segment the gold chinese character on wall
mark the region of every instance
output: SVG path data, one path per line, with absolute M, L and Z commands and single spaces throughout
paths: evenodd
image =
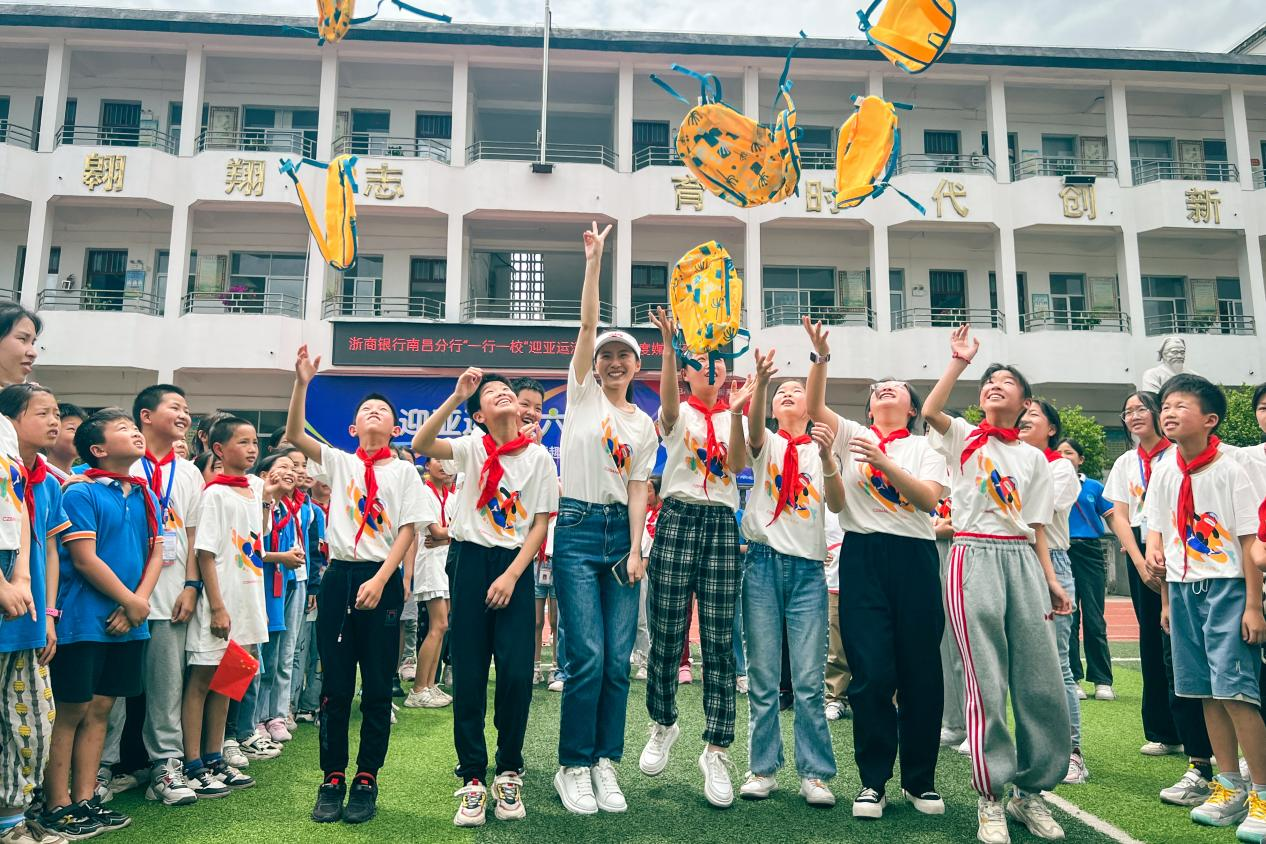
M 1084 218 L 1090 220 L 1097 220 L 1097 203 L 1095 187 L 1092 183 L 1088 185 L 1065 185 L 1058 194 L 1062 202 L 1063 216 L 1070 219 Z
M 236 190 L 247 196 L 262 196 L 264 188 L 265 170 L 265 161 L 233 158 L 226 163 L 225 194 L 231 194 Z
M 380 200 L 392 200 L 404 197 L 402 182 L 402 168 L 390 168 L 384 163 L 378 167 L 367 167 L 364 195 Z
M 682 210 L 683 206 L 692 208 L 697 212 L 704 210 L 704 187 L 692 174 L 682 177 L 676 177 L 672 179 L 674 187 L 676 204 L 676 210 Z
M 817 213 L 822 211 L 824 206 L 828 208 L 832 214 L 839 214 L 839 209 L 835 203 L 836 192 L 834 188 L 827 187 L 819 180 L 810 180 L 805 182 L 805 212 Z
M 82 175 L 82 181 L 89 191 L 95 191 L 97 187 L 103 187 L 105 192 L 117 192 L 123 189 L 125 176 L 126 156 L 121 154 L 107 155 L 92 153 L 86 157 Z
M 1212 224 L 1221 224 L 1220 212 L 1221 200 L 1218 189 L 1206 189 L 1190 188 L 1185 193 L 1187 219 L 1193 223 Z
M 936 208 L 936 215 L 938 219 L 943 217 L 943 202 L 948 200 L 953 211 L 961 218 L 967 217 L 970 209 L 964 204 L 960 204 L 959 200 L 965 200 L 967 195 L 965 185 L 960 182 L 955 182 L 943 178 L 932 195 Z

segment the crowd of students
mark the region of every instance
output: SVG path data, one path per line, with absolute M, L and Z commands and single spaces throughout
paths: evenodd
M 0 304 L 0 843 L 78 841 L 131 823 L 107 803 L 130 785 L 173 807 L 252 788 L 251 761 L 277 757 L 302 723 L 318 724 L 321 774 L 312 821 L 360 823 L 373 819 L 399 694 L 406 709 L 452 709 L 458 827 L 526 817 L 523 746 L 535 684 L 562 692 L 554 789 L 566 810 L 579 816 L 630 810 L 621 783 L 631 674 L 644 680 L 650 734 L 637 763 L 643 776 L 662 774 L 679 739 L 677 687 L 693 680 L 687 635 L 695 611 L 701 638 L 704 724 L 698 761 L 703 796 L 718 809 L 733 805 L 736 695 L 748 693 L 748 765 L 736 795 L 756 802 L 775 792 L 785 759 L 778 712 L 794 709 L 794 765 L 808 806 L 834 806 L 837 768 L 829 724 L 851 714 L 857 783 L 852 816 L 882 819 L 898 758 L 901 797 L 924 816 L 946 811 L 935 777 L 942 745 L 969 754 L 982 842 L 1009 842 L 1008 819 L 1047 841 L 1064 837 L 1041 793 L 1091 776 L 1080 731 L 1080 626 L 1095 698 L 1114 699 L 1103 617 L 1104 537 L 1110 530 L 1130 559 L 1131 592 L 1141 631 L 1143 754 L 1186 753 L 1190 768 L 1158 797 L 1206 826 L 1235 826 L 1243 842 L 1266 838 L 1266 723 L 1262 719 L 1263 570 L 1266 566 L 1266 447 L 1228 448 L 1215 436 L 1227 399 L 1210 381 L 1188 374 L 1127 398 L 1120 418 L 1135 446 L 1116 461 L 1105 486 L 1078 473 L 1084 451 L 1014 366 L 990 364 L 979 381 L 979 424 L 946 413 L 950 392 L 980 351 L 966 326 L 951 333 L 947 368 L 925 401 L 909 383 L 887 377 L 872 384 L 861 422 L 840 416 L 826 404 L 828 331 L 804 319 L 812 350 L 808 380 L 775 382 L 774 351 L 754 352 L 754 374 L 728 388 L 724 362 L 665 356 L 655 421 L 631 401 L 641 346 L 623 331 L 599 332 L 598 276 L 608 232 L 587 230 L 580 328 L 568 375 L 560 473 L 540 442 L 541 384 L 468 369 L 403 450 L 394 403 L 370 394 L 351 410 L 352 454 L 315 439 L 306 423 L 306 394 L 321 361 L 300 348 L 286 427 L 262 443 L 250 422 L 222 412 L 193 423 L 183 390 L 163 383 L 140 391 L 131 408 L 85 412 L 29 381 L 41 319 L 13 303 Z M 244 653 L 253 676 L 240 696 L 217 685 L 217 672 Z M 484 742 L 490 672 L 495 665 L 495 759 Z M 358 683 L 362 721 L 354 768 L 347 734 Z M 467 436 L 440 438 L 449 418 L 463 409 L 474 425 Z M 553 670 L 540 659 L 545 616 L 554 635 Z M 676 324 L 661 308 L 653 317 L 670 349 Z M 751 465 L 754 482 L 741 507 L 738 474 Z M 1253 401 L 1266 432 L 1266 384 Z M 662 476 L 652 476 L 661 444 L 666 455 Z

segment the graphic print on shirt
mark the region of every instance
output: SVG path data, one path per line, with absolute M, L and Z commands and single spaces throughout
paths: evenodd
M 724 486 L 730 485 L 731 479 L 726 473 L 725 468 L 728 452 L 728 446 L 724 443 L 719 443 L 718 453 L 714 460 L 708 461 L 706 443 L 695 439 L 687 429 L 685 433 L 685 440 L 687 448 L 686 465 L 693 472 L 703 475 L 705 483 L 710 480 L 715 479 L 720 480 Z
M 801 472 L 799 489 L 797 491 L 796 501 L 790 502 L 790 511 L 804 520 L 810 520 L 813 514 L 811 502 L 821 502 L 822 498 L 821 494 L 812 484 L 812 478 L 809 473 Z M 764 487 L 766 492 L 773 501 L 778 502 L 780 492 L 783 486 L 782 468 L 777 461 L 769 460 Z
M 1216 563 L 1226 563 L 1231 559 L 1224 545 L 1229 536 L 1229 532 L 1215 513 L 1208 512 L 1195 516 L 1190 525 L 1181 526 L 1177 525 L 1177 515 L 1174 516 L 1175 536 L 1183 535 L 1186 553 L 1189 558 L 1193 557 L 1201 561 Z
M 859 461 L 858 465 L 861 478 L 858 483 L 875 500 L 891 512 L 903 511 L 908 512 L 914 512 L 914 506 L 907 501 L 896 488 L 889 483 L 887 477 L 870 464 Z
M 516 537 L 518 524 L 528 516 L 519 491 L 512 492 L 504 487 L 499 487 L 496 493 L 481 510 L 484 519 L 495 535 L 512 538 Z
M 617 471 L 623 479 L 627 479 L 631 464 L 632 450 L 629 444 L 620 442 L 619 437 L 615 432 L 610 417 L 606 416 L 602 419 L 603 445 Z
M 264 564 L 259 550 L 260 542 L 258 534 L 251 532 L 248 537 L 244 537 L 235 530 L 231 528 L 231 537 L 235 553 L 235 563 L 241 571 L 262 578 L 262 568 Z
M 987 495 L 1004 513 L 1020 520 L 1022 508 L 1020 493 L 1014 477 L 1003 475 L 990 458 L 978 452 L 976 456 L 976 464 L 977 468 L 976 483 L 983 495 Z
M 349 481 L 345 491 L 348 500 L 355 503 L 347 506 L 347 514 L 357 528 L 359 530 L 367 505 L 367 498 L 365 494 L 354 481 Z M 391 524 L 384 510 L 380 507 L 378 514 L 371 518 L 365 520 L 364 531 L 361 538 L 372 538 L 389 529 Z
M 24 505 L 22 491 L 25 474 L 21 461 L 11 460 L 6 456 L 0 454 L 0 498 L 4 499 L 19 512 L 24 512 Z

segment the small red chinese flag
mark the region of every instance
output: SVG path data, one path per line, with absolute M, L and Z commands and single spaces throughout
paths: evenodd
M 230 640 L 226 651 L 210 683 L 210 690 L 236 701 L 241 701 L 259 668 L 259 662 L 234 641 Z

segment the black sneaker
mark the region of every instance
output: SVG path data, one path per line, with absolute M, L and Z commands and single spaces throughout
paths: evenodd
M 106 808 L 99 801 L 95 796 L 90 800 L 77 804 L 85 811 L 90 813 L 92 817 L 102 825 L 104 831 L 111 831 L 126 828 L 132 823 L 132 819 L 125 814 Z
M 221 759 L 210 765 L 210 770 L 213 776 L 229 789 L 235 791 L 252 787 L 257 783 L 254 779 L 230 765 L 225 760 Z
M 329 823 L 338 821 L 343 816 L 343 805 L 347 789 L 344 775 L 340 773 L 331 773 L 319 788 L 317 800 L 311 815 L 314 821 L 320 823 Z
M 376 814 L 376 801 L 378 793 L 378 786 L 374 777 L 365 773 L 360 773 L 354 778 L 346 808 L 343 813 L 343 821 L 350 824 L 363 823 L 372 819 Z
M 82 804 L 71 804 L 60 809 L 45 812 L 39 819 L 39 825 L 48 832 L 70 840 L 82 840 L 96 837 L 105 831 L 104 826 L 92 815 L 82 810 Z
M 201 766 L 195 770 L 186 770 L 186 776 L 188 785 L 194 792 L 199 800 L 222 798 L 228 796 L 231 792 L 229 788 L 217 778 L 212 770 L 204 766 Z
M 402 687 L 398 676 L 393 680 L 392 695 L 393 698 L 402 698 L 408 696 Z
M 25 809 L 23 814 L 26 821 L 38 821 L 41 816 L 45 813 L 46 809 L 42 788 L 36 787 L 32 793 L 32 801 Z

